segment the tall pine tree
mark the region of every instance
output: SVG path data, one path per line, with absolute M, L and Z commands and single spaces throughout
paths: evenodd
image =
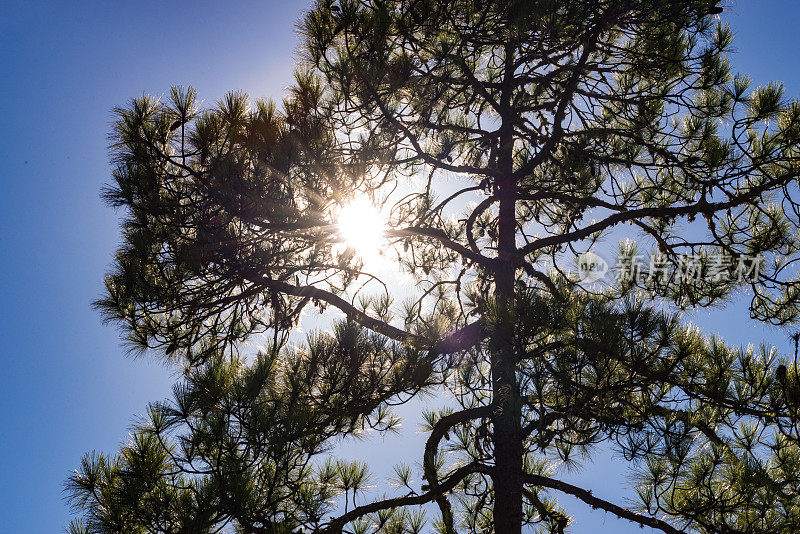
M 116 456 L 89 455 L 67 485 L 81 517 L 71 527 L 75 533 L 140 532 L 422 532 L 566 532 L 571 518 L 556 499 L 562 494 L 661 532 L 754 533 L 800 531 L 800 378 L 796 362 L 768 349 L 735 349 L 686 325 L 678 311 L 723 304 L 737 290 L 751 295 L 750 315 L 758 320 L 791 328 L 800 318 L 798 277 L 800 102 L 786 100 L 778 83 L 752 89 L 747 75 L 732 74 L 727 58 L 733 35 L 716 17 L 722 8 L 712 0 L 321 0 L 302 19 L 303 61 L 290 95 L 279 105 L 232 92 L 211 109 L 199 110 L 193 90 L 176 88 L 165 101 L 143 97 L 118 110 L 113 136 L 114 180 L 104 194 L 111 205 L 124 209 L 123 243 L 98 306 L 122 331 L 133 349 L 157 353 L 185 369 L 172 401 L 154 404 Z M 391 408 L 423 393 L 436 393 L 453 407 L 425 414 L 429 432 L 419 474 L 399 463 L 395 488 L 381 498 L 364 492 L 369 476 L 366 465 L 333 459 L 329 450 L 341 436 L 392 430 L 399 423 Z M 354 249 L 344 245 L 338 217 L 352 199 L 368 199 L 388 217 L 383 254 L 415 278 L 414 290 L 399 290 Z M 613 503 L 558 477 L 599 446 L 614 448 L 637 480 L 637 506 Z M 619 240 L 620 271 L 598 284 L 571 272 L 575 254 Z M 305 309 L 338 309 L 347 318 L 298 346 L 288 340 Z M 265 344 L 257 355 L 242 354 L 247 340 Z

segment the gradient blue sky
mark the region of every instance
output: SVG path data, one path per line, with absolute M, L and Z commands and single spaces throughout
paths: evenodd
M 102 325 L 89 303 L 100 294 L 102 277 L 109 264 L 118 235 L 117 215 L 101 203 L 97 192 L 110 175 L 106 149 L 111 109 L 144 92 L 160 95 L 173 84 L 192 84 L 206 101 L 213 102 L 229 89 L 242 89 L 254 96 L 280 96 L 290 80 L 297 37 L 293 27 L 306 1 L 219 3 L 20 2 L 5 0 L 0 11 L 0 278 L 0 528 L 4 532 L 56 533 L 71 517 L 62 496 L 62 483 L 86 450 L 114 451 L 125 437 L 133 416 L 142 412 L 147 402 L 168 396 L 173 371 L 147 360 L 124 358 L 115 328 Z M 738 53 L 732 58 L 735 69 L 750 73 L 758 84 L 774 79 L 785 82 L 788 96 L 800 96 L 800 32 L 800 4 L 793 0 L 741 1 L 722 16 L 735 28 Z M 696 319 L 709 331 L 718 332 L 735 344 L 769 341 L 788 351 L 785 334 L 759 327 L 746 319 L 739 306 L 727 311 L 699 314 Z M 608 476 L 615 463 L 604 456 L 590 468 L 589 478 L 599 496 L 618 497 L 620 482 Z M 643 532 L 603 514 L 592 514 L 570 506 L 588 531 Z M 352 446 L 347 454 L 379 459 L 405 449 L 388 439 L 379 447 Z M 603 480 L 614 480 L 604 489 Z

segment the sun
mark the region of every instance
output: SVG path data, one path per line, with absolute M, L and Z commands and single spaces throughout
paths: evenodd
M 337 216 L 337 230 L 345 246 L 351 249 L 366 262 L 374 261 L 379 258 L 385 245 L 386 218 L 384 214 L 366 198 L 357 198 L 341 208 Z

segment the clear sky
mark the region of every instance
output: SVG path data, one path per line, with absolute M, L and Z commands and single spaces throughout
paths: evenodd
M 92 449 L 113 452 L 124 439 L 133 417 L 143 411 L 147 402 L 168 396 L 173 371 L 147 360 L 124 358 L 115 328 L 103 325 L 89 303 L 101 293 L 102 276 L 110 262 L 118 234 L 117 215 L 99 200 L 99 191 L 110 175 L 106 147 L 112 108 L 144 92 L 161 95 L 173 84 L 191 84 L 210 103 L 230 89 L 242 89 L 254 96 L 280 96 L 290 82 L 297 39 L 293 26 L 307 2 L 291 0 L 235 3 L 25 2 L 5 0 L 0 9 L 0 418 L 0 532 L 57 533 L 70 519 L 61 486 L 84 452 Z M 722 15 L 735 29 L 738 52 L 732 59 L 734 70 L 750 73 L 756 82 L 783 80 L 789 96 L 800 96 L 800 31 L 800 4 L 794 0 L 743 0 Z M 736 345 L 767 340 L 788 351 L 785 334 L 765 329 L 747 320 L 739 307 L 724 312 L 700 313 L 696 319 L 709 331 L 718 332 Z M 570 505 L 587 531 L 643 532 L 603 514 L 592 514 Z M 589 469 L 596 495 L 619 496 L 619 483 L 602 488 L 615 463 L 604 457 Z M 388 439 L 379 450 L 383 457 L 404 449 Z M 368 449 L 362 445 L 346 452 L 358 457 Z M 374 447 L 367 456 L 380 461 Z

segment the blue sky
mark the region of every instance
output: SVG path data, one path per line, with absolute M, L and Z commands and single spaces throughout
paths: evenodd
M 4 2 L 0 25 L 0 257 L 0 500 L 3 504 L 0 522 L 3 531 L 41 533 L 59 531 L 69 519 L 61 484 L 86 450 L 114 451 L 123 440 L 133 417 L 143 411 L 147 402 L 168 396 L 173 371 L 147 360 L 124 357 L 115 328 L 103 325 L 89 303 L 101 293 L 102 277 L 111 260 L 118 233 L 117 215 L 100 201 L 98 191 L 110 175 L 106 149 L 111 109 L 144 92 L 160 95 L 173 84 L 191 84 L 210 103 L 230 89 L 242 89 L 254 96 L 279 96 L 290 82 L 297 39 L 293 26 L 307 2 L 182 3 Z M 783 80 L 789 96 L 800 96 L 800 31 L 800 4 L 792 0 L 742 1 L 722 15 L 735 29 L 738 52 L 732 59 L 736 71 L 749 72 L 757 83 Z M 729 310 L 698 314 L 697 319 L 708 331 L 718 332 L 735 344 L 769 341 L 788 351 L 785 334 L 759 327 L 746 319 L 739 306 Z M 601 514 L 590 514 L 573 507 L 581 525 L 621 532 L 643 532 Z M 614 464 L 606 458 L 592 466 L 591 482 L 602 482 Z M 402 444 L 386 441 L 380 449 L 382 455 L 402 450 Z M 616 496 L 619 488 L 595 486 L 597 495 Z M 362 445 L 345 451 L 356 457 L 368 450 Z M 368 456 L 380 461 L 373 447 Z

